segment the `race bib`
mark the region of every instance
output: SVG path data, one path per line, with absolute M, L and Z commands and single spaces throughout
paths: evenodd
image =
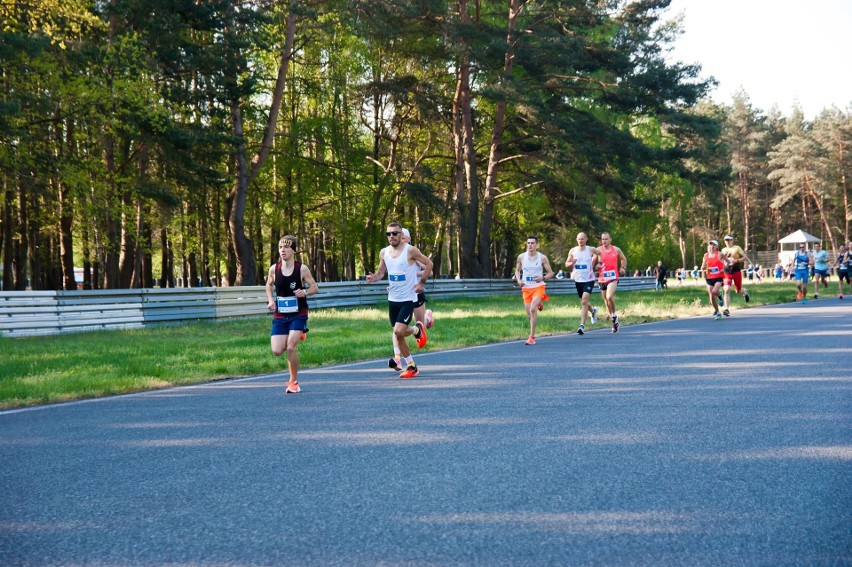
M 525 279 L 526 283 L 535 283 L 535 277 L 533 276 L 526 276 Z
M 576 270 L 586 270 L 588 269 L 588 265 L 584 264 L 576 264 L 575 267 Z
M 604 271 L 602 275 L 603 279 L 609 280 L 610 279 L 614 279 L 616 276 L 616 271 L 614 270 L 607 270 L 609 271 Z
M 402 274 L 389 274 L 389 281 L 392 282 L 405 282 L 406 280 L 406 276 L 403 272 Z
M 298 312 L 298 299 L 294 296 L 290 297 L 277 297 L 277 303 L 278 313 L 294 313 Z
M 715 267 L 709 267 L 708 272 L 711 275 L 718 275 L 719 273 L 719 268 L 714 266 Z

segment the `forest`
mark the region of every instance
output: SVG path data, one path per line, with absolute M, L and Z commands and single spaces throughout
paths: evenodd
M 849 240 L 850 109 L 827 108 L 810 121 L 795 107 L 788 114 L 756 108 L 742 90 L 726 105 L 708 99 L 715 80 L 703 78 L 699 62 L 669 62 L 666 56 L 682 25 L 661 0 L 0 0 L 0 183 L 0 249 L 3 290 L 100 289 L 262 284 L 284 233 L 298 236 L 300 256 L 319 282 L 354 280 L 375 269 L 388 222 L 398 221 L 411 230 L 414 244 L 434 260 L 435 277 L 508 278 L 528 235 L 536 235 L 554 266 L 562 263 L 579 230 L 589 233 L 591 244 L 606 230 L 627 255 L 631 271 L 663 260 L 671 267 L 699 264 L 707 240 L 731 233 L 746 251 L 775 250 L 779 238 L 799 228 L 821 237 L 828 251 Z

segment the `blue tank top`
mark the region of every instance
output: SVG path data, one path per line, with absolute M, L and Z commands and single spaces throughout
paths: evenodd
M 807 252 L 803 254 L 797 252 L 795 257 L 796 267 L 797 270 L 807 270 L 809 266 L 810 259 Z

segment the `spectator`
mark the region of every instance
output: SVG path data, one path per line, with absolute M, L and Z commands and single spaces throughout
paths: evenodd
M 667 267 L 663 263 L 661 259 L 654 270 L 654 274 L 656 277 L 655 289 L 667 289 Z

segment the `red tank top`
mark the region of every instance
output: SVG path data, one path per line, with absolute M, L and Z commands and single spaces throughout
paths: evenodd
M 601 263 L 599 275 L 600 281 L 607 282 L 619 279 L 618 264 L 619 256 L 617 250 L 614 246 L 611 246 L 608 253 L 604 247 L 599 248 L 601 259 Z
M 724 262 L 721 260 L 719 251 L 717 250 L 712 256 L 711 253 L 705 253 L 705 261 L 707 269 L 706 274 L 706 279 L 717 279 L 723 277 Z

